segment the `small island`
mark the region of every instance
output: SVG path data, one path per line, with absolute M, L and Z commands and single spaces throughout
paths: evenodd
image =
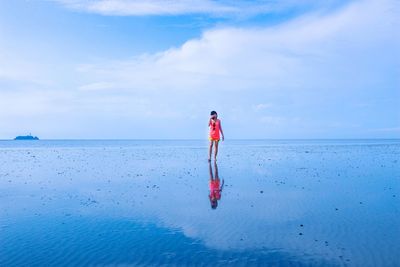
M 36 136 L 32 136 L 30 133 L 29 135 L 23 136 L 18 136 L 13 139 L 15 140 L 38 140 L 40 139 Z

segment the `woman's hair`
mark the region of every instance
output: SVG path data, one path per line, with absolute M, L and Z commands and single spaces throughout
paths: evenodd
M 214 200 L 210 199 L 211 208 L 214 209 L 216 209 L 218 205 L 218 202 L 215 198 Z
M 212 116 L 213 115 L 217 115 L 217 112 L 215 111 L 211 111 L 210 115 Z

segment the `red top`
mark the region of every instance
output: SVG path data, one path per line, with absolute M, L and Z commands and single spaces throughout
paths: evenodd
M 210 131 L 210 138 L 215 139 L 220 139 L 220 119 L 214 120 L 211 119 L 209 123 Z

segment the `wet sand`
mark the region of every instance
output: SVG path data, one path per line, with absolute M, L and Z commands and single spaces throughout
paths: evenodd
M 201 141 L 0 141 L 0 266 L 227 266 L 400 266 L 400 154 L 400 140 L 327 140 L 227 141 L 221 144 L 220 155 L 217 164 L 207 162 L 207 142 Z M 223 191 L 213 192 L 219 186 Z

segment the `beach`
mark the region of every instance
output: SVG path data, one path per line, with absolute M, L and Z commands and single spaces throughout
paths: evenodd
M 222 142 L 217 163 L 207 163 L 207 140 L 68 140 L 0 141 L 0 266 L 257 266 L 399 266 L 400 234 L 400 139 L 367 139 L 339 140 L 229 140 Z M 216 209 L 210 206 L 210 170 L 214 177 L 216 167 L 222 188 Z

